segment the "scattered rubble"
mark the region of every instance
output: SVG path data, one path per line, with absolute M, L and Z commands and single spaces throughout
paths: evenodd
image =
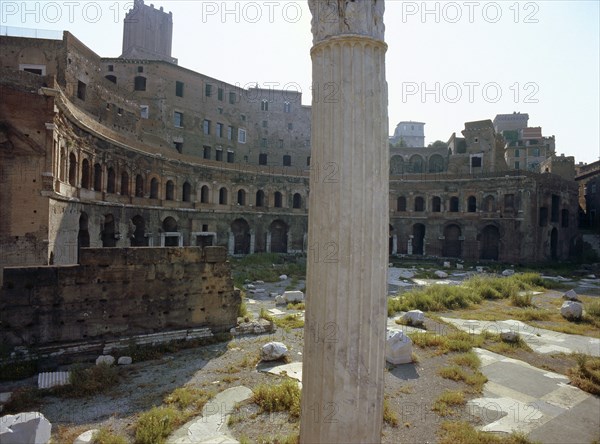
M 278 360 L 282 358 L 287 355 L 288 349 L 286 345 L 280 342 L 270 342 L 266 344 L 261 348 L 261 361 L 271 361 Z
M 401 331 L 388 330 L 388 337 L 386 343 L 386 349 L 385 353 L 386 361 L 394 365 L 410 363 L 412 362 L 412 340 Z

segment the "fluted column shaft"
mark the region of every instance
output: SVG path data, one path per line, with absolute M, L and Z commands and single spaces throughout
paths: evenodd
M 341 34 L 317 41 L 311 52 L 313 68 L 312 140 L 309 210 L 307 298 L 303 370 L 302 412 L 300 438 L 302 443 L 380 443 L 382 430 L 386 319 L 386 279 L 389 241 L 388 192 L 389 182 L 387 92 L 385 76 L 385 55 L 387 47 L 383 41 L 368 35 Z

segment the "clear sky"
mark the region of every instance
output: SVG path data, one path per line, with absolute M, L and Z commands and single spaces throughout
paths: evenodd
M 399 121 L 408 120 L 425 122 L 426 144 L 439 139 L 446 141 L 453 132 L 460 133 L 466 121 L 492 119 L 495 115 L 516 112 L 529 113 L 529 126 L 541 126 L 545 136 L 556 135 L 557 154 L 574 155 L 577 162 L 592 162 L 600 159 L 600 42 L 600 1 L 425 1 L 386 0 L 387 79 L 389 88 L 390 135 Z M 172 54 L 182 66 L 233 84 L 301 90 L 304 104 L 311 102 L 310 15 L 306 1 L 268 0 L 193 0 L 157 1 L 145 0 L 146 5 L 152 4 L 173 13 L 174 29 Z M 121 54 L 124 15 L 134 3 L 112 0 L 84 1 L 43 1 L 1 0 L 0 6 L 2 26 L 70 31 L 100 56 L 115 57 Z

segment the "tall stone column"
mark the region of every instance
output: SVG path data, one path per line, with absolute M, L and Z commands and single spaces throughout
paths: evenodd
M 303 369 L 302 413 L 299 439 L 303 443 L 380 443 L 382 429 L 386 319 L 386 278 L 389 246 L 388 147 L 387 86 L 385 78 L 384 0 L 308 0 L 312 15 L 313 47 L 311 51 L 313 66 L 312 141 L 309 207 L 307 298 Z

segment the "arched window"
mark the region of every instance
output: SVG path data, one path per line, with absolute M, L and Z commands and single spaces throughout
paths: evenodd
M 277 208 L 281 208 L 283 199 L 282 198 L 282 194 L 279 192 L 275 192 L 274 197 L 274 207 Z
M 116 181 L 114 168 L 110 167 L 107 172 L 107 193 L 115 193 L 115 181 Z
M 390 163 L 390 175 L 399 175 L 404 174 L 404 161 L 402 157 L 403 156 L 396 155 L 391 158 Z
M 89 159 L 83 159 L 82 163 L 81 180 L 81 187 L 87 189 L 89 189 L 91 184 L 90 183 L 90 164 L 88 160 Z
M 158 181 L 156 178 L 152 178 L 151 180 L 150 189 L 150 198 L 154 199 L 158 199 L 158 195 L 159 187 Z
M 295 193 L 293 197 L 293 208 L 298 209 L 302 208 L 302 198 L 300 194 L 299 193 Z
M 400 212 L 405 212 L 406 210 L 406 199 L 404 196 L 400 196 L 397 200 L 397 211 Z
M 138 197 L 144 197 L 144 182 L 143 178 L 139 173 L 137 176 L 136 174 L 135 192 L 135 196 Z
M 471 195 L 468 199 L 467 204 L 468 212 L 472 213 L 476 212 L 477 208 L 477 206 L 476 197 L 472 196 Z
M 425 202 L 423 198 L 421 197 L 416 197 L 414 203 L 414 211 L 417 212 L 421 212 L 425 211 Z
M 459 210 L 459 201 L 458 197 L 454 197 L 456 196 L 450 198 L 450 212 L 458 212 Z
M 94 166 L 94 190 L 97 191 L 101 191 L 102 189 L 102 166 L 98 163 L 97 162 Z
M 123 196 L 128 196 L 129 194 L 129 177 L 128 173 L 124 171 L 121 175 L 121 189 L 120 194 Z
M 263 190 L 258 190 L 256 194 L 256 202 L 255 206 L 258 207 L 262 207 L 264 206 L 265 198 L 265 194 Z
M 209 203 L 210 199 L 209 198 L 209 190 L 208 186 L 205 185 L 201 187 L 200 200 L 201 203 Z
M 241 206 L 244 206 L 246 203 L 246 194 L 244 190 L 243 189 L 239 189 L 237 193 L 237 204 Z
M 227 189 L 224 187 L 222 187 L 219 191 L 219 204 L 224 205 L 226 205 L 228 200 L 228 196 Z
M 173 181 L 169 180 L 168 180 L 165 187 L 165 199 L 168 200 L 174 200 L 174 185 Z
M 187 181 L 183 184 L 182 195 L 182 200 L 185 202 L 190 202 L 191 200 L 191 186 Z
M 411 172 L 414 173 L 423 173 L 424 171 L 423 163 L 423 158 L 419 155 L 413 155 L 410 159 Z
M 440 197 L 436 196 L 435 195 L 432 199 L 432 212 L 441 212 L 441 201 Z
M 69 158 L 69 175 L 68 180 L 70 185 L 72 186 L 76 186 L 76 179 L 77 165 L 76 156 L 72 153 L 70 153 Z
M 435 154 L 436 155 L 432 155 L 429 159 L 429 166 L 428 171 L 431 173 L 435 173 L 442 172 L 444 169 L 444 161 L 441 155 Z

